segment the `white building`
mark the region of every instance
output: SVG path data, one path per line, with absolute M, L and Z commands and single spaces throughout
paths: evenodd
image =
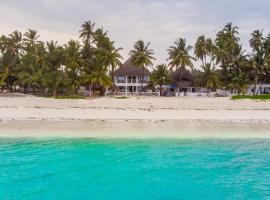
M 114 76 L 114 82 L 116 87 L 116 91 L 120 93 L 122 92 L 127 93 L 131 93 L 146 92 L 148 84 L 150 80 L 150 74 L 151 74 L 148 69 L 140 67 L 135 66 L 131 61 L 131 57 L 119 68 L 115 71 Z
M 263 83 L 265 84 L 258 84 L 255 86 L 256 85 L 251 85 L 248 90 L 248 94 L 255 94 L 253 93 L 258 94 L 270 94 L 270 84 Z

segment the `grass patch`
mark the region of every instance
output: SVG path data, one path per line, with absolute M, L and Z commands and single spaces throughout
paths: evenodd
M 67 95 L 63 96 L 54 96 L 50 98 L 61 99 L 67 99 L 74 100 L 83 99 L 87 99 L 85 97 L 76 95 Z
M 254 96 L 246 95 L 237 95 L 232 97 L 232 100 L 240 100 L 244 99 L 259 100 L 270 100 L 270 94 L 267 94 L 263 95 L 252 95 Z

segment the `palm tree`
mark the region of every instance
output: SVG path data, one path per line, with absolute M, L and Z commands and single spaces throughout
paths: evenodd
M 210 65 L 212 64 L 208 63 L 206 65 L 202 66 L 202 72 L 198 78 L 203 85 L 207 88 L 208 93 L 209 95 L 210 91 L 214 88 L 217 88 L 218 86 L 219 81 L 218 80 L 218 76 L 216 72 L 216 68 Z
M 45 71 L 46 73 L 46 83 L 53 91 L 53 96 L 58 96 L 60 86 L 63 84 L 63 80 L 64 76 L 63 77 L 64 71 L 63 67 L 65 56 L 65 52 L 63 47 L 57 45 L 57 42 L 51 41 L 49 42 L 47 42 L 47 51 L 48 49 L 47 55 L 47 59 L 48 65 Z
M 160 89 L 160 96 L 163 96 L 164 94 L 163 89 L 163 85 L 169 83 L 170 81 L 170 73 L 165 64 L 160 64 L 162 65 L 158 65 L 154 71 L 152 72 L 151 77 L 151 82 L 155 85 L 159 85 Z
M 71 84 L 74 94 L 78 95 L 77 94 L 78 89 L 80 82 L 80 78 L 79 76 L 81 72 L 81 69 L 83 61 L 81 57 L 81 55 L 80 50 L 81 46 L 79 42 L 74 40 L 70 40 L 66 46 L 65 44 L 65 61 L 64 63 L 67 68 L 66 67 L 66 72 Z
M 117 67 L 119 67 L 122 63 L 121 61 L 123 58 L 119 52 L 124 48 L 115 48 L 114 43 L 114 42 L 109 42 L 106 49 L 98 49 L 98 52 L 102 58 L 106 66 L 106 67 L 110 68 L 111 73 L 111 77 L 114 82 L 114 73 Z
M 180 38 L 175 41 L 175 46 L 169 46 L 171 47 L 167 50 L 169 55 L 168 61 L 169 59 L 169 64 L 171 67 L 171 69 L 180 70 L 180 81 L 178 87 L 179 92 L 181 92 L 182 88 L 182 81 L 183 71 L 187 68 L 185 67 L 190 67 L 192 70 L 194 66 L 191 60 L 196 60 L 195 58 L 189 55 L 190 50 L 191 52 L 192 46 L 188 45 L 187 47 L 186 42 L 186 40 L 181 38 Z
M 261 73 L 262 73 L 266 58 L 266 54 L 264 46 L 265 40 L 265 39 L 263 36 L 263 35 L 262 31 L 256 30 L 251 34 L 252 38 L 250 40 L 250 45 L 253 51 L 253 56 L 252 54 L 254 66 L 253 64 L 254 72 L 254 77 L 255 75 L 254 82 L 255 85 L 254 94 L 256 94 L 256 90 L 259 79 L 260 72 Z
M 110 40 L 108 36 L 108 32 L 106 31 L 104 31 L 103 27 L 99 28 L 94 32 L 94 35 L 93 40 L 96 45 L 97 48 L 101 48 L 104 49 L 108 48 L 108 47 L 110 44 Z
M 12 49 L 12 53 L 15 55 L 18 55 L 22 49 L 23 45 L 22 33 L 17 31 L 12 32 L 9 36 L 9 45 Z
M 89 83 L 90 83 L 89 86 L 90 87 L 89 90 L 90 90 L 89 95 L 90 99 L 92 97 L 92 93 L 93 87 L 94 84 L 98 84 L 100 86 L 104 88 L 109 87 L 111 87 L 112 83 L 112 82 L 111 78 L 107 75 L 107 72 L 105 68 L 100 69 L 96 68 L 98 69 L 93 70 L 91 74 L 85 74 L 83 77 L 84 82 Z
M 232 23 L 228 23 L 222 30 L 217 33 L 217 36 L 215 42 L 215 46 L 213 50 L 214 56 L 215 60 L 216 58 L 216 63 L 219 64 L 222 69 L 222 82 L 227 89 L 229 88 L 230 79 L 231 79 L 234 68 L 234 60 L 241 47 L 239 35 L 238 28 L 237 26 L 232 26 Z
M 143 91 L 144 74 L 146 66 L 153 66 L 152 60 L 155 60 L 154 56 L 153 58 L 154 52 L 151 48 L 150 50 L 150 43 L 149 41 L 146 45 L 145 42 L 142 40 L 140 40 L 136 42 L 133 48 L 133 50 L 131 50 L 129 54 L 131 57 L 131 61 L 134 65 L 139 67 L 142 68 L 141 83 L 141 91 Z
M 92 23 L 90 20 L 85 22 L 81 25 L 82 30 L 81 28 L 80 32 L 80 36 L 78 37 L 82 38 L 84 43 L 88 46 L 90 46 L 94 38 L 95 30 L 94 32 L 95 24 L 96 23 Z
M 207 62 L 207 56 L 211 56 L 212 54 L 213 47 L 213 43 L 211 39 L 210 38 L 206 39 L 204 35 L 203 35 L 199 37 L 196 42 L 195 47 L 194 53 L 196 57 L 202 61 L 202 65 L 204 65 L 205 66 Z M 212 58 L 211 59 L 212 61 Z
M 23 39 L 25 46 L 26 44 L 26 50 L 29 51 L 33 51 L 35 48 L 37 43 L 40 43 L 40 41 L 38 41 L 38 39 L 40 36 L 38 35 L 36 30 L 29 29 L 24 35 L 26 37 Z

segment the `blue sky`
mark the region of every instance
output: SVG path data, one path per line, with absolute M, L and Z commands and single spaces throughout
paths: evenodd
M 124 48 L 122 52 L 125 59 L 136 40 L 141 39 L 151 42 L 152 47 L 155 51 L 157 60 L 155 64 L 162 63 L 166 63 L 167 54 L 166 50 L 171 45 L 177 37 L 183 37 L 187 39 L 188 43 L 193 45 L 199 35 L 204 34 L 209 37 L 213 37 L 215 32 L 221 29 L 228 22 L 233 22 L 233 24 L 239 26 L 241 39 L 244 47 L 248 49 L 248 42 L 251 32 L 256 29 L 264 30 L 265 35 L 270 33 L 270 11 L 270 1 L 262 0 L 18 0 L 0 0 L 0 15 L 1 19 L 0 34 L 7 34 L 17 29 L 23 32 L 30 28 L 37 29 L 43 40 L 57 40 L 61 44 L 67 42 L 70 38 L 78 39 L 78 33 L 81 23 L 89 19 L 96 22 L 97 26 L 102 26 L 108 31 L 111 38 L 116 41 L 116 44 Z

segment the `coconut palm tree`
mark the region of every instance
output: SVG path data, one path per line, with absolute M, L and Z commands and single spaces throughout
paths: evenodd
M 219 83 L 218 76 L 216 70 L 216 68 L 210 65 L 212 64 L 208 63 L 206 65 L 202 66 L 202 72 L 200 76 L 198 78 L 203 85 L 203 86 L 207 88 L 209 94 L 213 88 L 217 88 Z
M 80 36 L 78 37 L 82 38 L 84 43 L 88 46 L 90 46 L 91 45 L 94 38 L 95 30 L 94 31 L 95 27 L 95 23 L 92 23 L 90 20 L 85 22 L 81 25 L 82 30 L 81 28 L 80 32 Z
M 192 62 L 192 61 L 197 60 L 188 53 L 192 50 L 192 46 L 188 45 L 187 47 L 186 42 L 186 40 L 181 38 L 180 38 L 175 41 L 174 46 L 169 46 L 171 47 L 167 50 L 169 55 L 169 58 L 168 58 L 171 69 L 180 70 L 180 81 L 178 87 L 179 92 L 181 92 L 182 88 L 182 81 L 183 73 L 186 68 L 186 67 L 190 67 L 192 70 L 194 66 Z
M 254 93 L 255 95 L 257 91 L 256 90 L 260 77 L 260 76 L 263 71 L 264 66 L 266 59 L 266 52 L 264 47 L 265 42 L 265 38 L 263 36 L 263 32 L 258 30 L 256 30 L 250 35 L 252 36 L 250 40 L 250 45 L 252 49 L 253 53 L 252 57 L 253 59 L 253 64 L 254 76 L 255 76 L 254 80 L 255 88 Z
M 37 40 L 39 39 L 37 38 L 41 37 L 38 35 L 36 30 L 30 29 L 24 34 L 25 38 L 23 40 L 24 43 L 26 47 L 25 46 L 27 52 L 28 51 L 34 51 L 37 44 L 38 43 L 42 42 Z
M 9 36 L 9 46 L 11 47 L 12 51 L 12 52 L 14 55 L 18 55 L 21 51 L 23 47 L 23 40 L 22 33 L 18 31 L 16 31 L 12 32 Z
M 143 91 L 143 87 L 144 77 L 145 68 L 149 66 L 153 66 L 152 60 L 155 60 L 154 56 L 153 58 L 154 52 L 150 47 L 150 42 L 146 43 L 142 40 L 140 40 L 136 42 L 133 48 L 130 52 L 129 54 L 131 57 L 131 61 L 134 65 L 139 67 L 142 68 L 141 83 L 141 91 Z
M 106 45 L 108 46 L 104 49 L 103 48 L 99 49 L 98 48 L 98 52 L 102 58 L 103 62 L 104 61 L 106 68 L 107 66 L 110 70 L 112 80 L 114 80 L 114 73 L 117 67 L 118 67 L 122 64 L 121 60 L 123 60 L 123 58 L 120 53 L 120 51 L 124 48 L 117 48 L 114 46 L 114 42 L 110 42 Z
M 81 59 L 81 54 L 80 50 L 81 46 L 79 42 L 74 40 L 70 40 L 66 46 L 65 44 L 65 58 L 64 65 L 66 66 L 66 70 L 65 68 L 66 73 L 71 85 L 73 93 L 77 95 L 79 84 L 80 86 L 80 79 L 81 69 L 83 61 L 82 57 Z
M 59 90 L 61 86 L 63 83 L 64 75 L 63 77 L 64 71 L 63 66 L 65 59 L 65 52 L 63 47 L 58 45 L 57 46 L 57 42 L 51 41 L 49 42 L 47 42 L 47 50 L 48 50 L 47 54 L 47 58 L 48 66 L 47 66 L 45 71 L 46 77 L 46 85 L 53 91 L 53 95 L 56 96 L 58 96 Z
M 222 30 L 217 33 L 217 36 L 215 42 L 215 46 L 213 50 L 215 61 L 216 59 L 216 64 L 219 64 L 222 70 L 222 82 L 227 90 L 229 87 L 230 80 L 232 76 L 231 75 L 234 69 L 234 62 L 233 62 L 239 51 L 241 47 L 239 35 L 238 28 L 237 26 L 233 26 L 232 23 L 228 23 Z
M 210 60 L 211 59 L 212 60 L 213 43 L 211 39 L 210 38 L 206 39 L 204 35 L 201 35 L 197 40 L 195 44 L 195 48 L 194 53 L 196 57 L 202 61 L 202 65 L 205 66 L 207 62 L 207 56 L 211 56 Z
M 160 88 L 160 96 L 163 96 L 164 94 L 163 90 L 163 86 L 164 84 L 168 84 L 170 81 L 170 73 L 167 66 L 164 64 L 160 64 L 162 65 L 158 65 L 154 71 L 152 73 L 150 79 L 152 83 L 156 86 L 157 84 Z

